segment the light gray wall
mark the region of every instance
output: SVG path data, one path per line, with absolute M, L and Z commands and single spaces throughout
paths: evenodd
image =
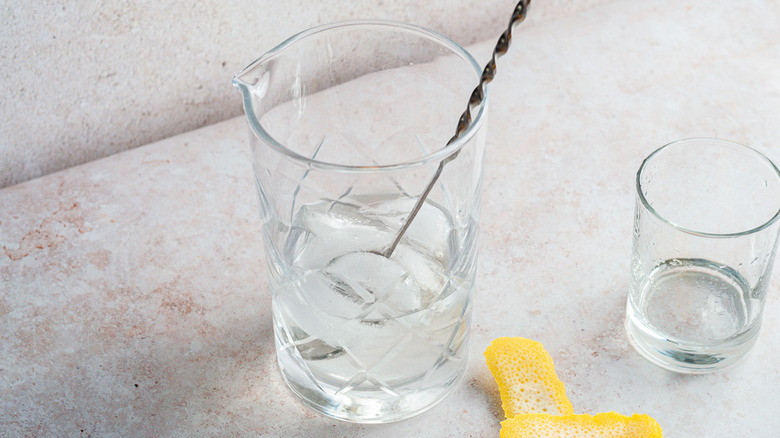
M 292 34 L 318 24 L 356 18 L 379 18 L 405 21 L 432 28 L 464 45 L 498 36 L 505 26 L 517 0 L 449 0 L 437 1 L 403 0 L 350 1 L 320 0 L 149 1 L 5 0 L 0 4 L 0 97 L 0 188 L 241 114 L 239 95 L 230 85 L 231 77 L 242 67 Z M 612 0 L 534 0 L 526 26 L 605 3 Z

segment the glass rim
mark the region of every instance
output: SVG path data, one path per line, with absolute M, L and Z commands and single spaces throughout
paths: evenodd
M 348 27 L 377 27 L 412 33 L 436 42 L 442 47 L 449 49 L 451 53 L 458 56 L 475 70 L 475 86 L 477 85 L 482 74 L 482 68 L 468 51 L 459 44 L 440 33 L 424 27 L 398 21 L 371 19 L 369 20 L 348 20 L 315 26 L 293 35 L 252 62 L 233 77 L 232 84 L 242 92 L 245 116 L 253 132 L 275 150 L 312 168 L 324 170 L 363 173 L 389 172 L 418 166 L 433 162 L 438 162 L 456 153 L 468 143 L 484 123 L 489 96 L 488 87 L 483 87 L 484 97 L 466 130 L 455 140 L 434 151 L 414 159 L 382 165 L 347 165 L 317 160 L 297 153 L 278 141 L 261 126 L 253 110 L 249 86 L 239 78 L 259 64 L 277 56 L 289 47 L 302 40 L 321 33 Z M 453 120 L 453 133 L 457 125 L 457 120 Z M 468 103 L 469 96 L 464 96 L 463 103 Z
M 734 141 L 710 137 L 692 137 L 673 141 L 662 146 L 655 150 L 643 160 L 636 174 L 635 187 L 638 198 L 646 210 L 659 220 L 675 229 L 684 233 L 703 237 L 714 238 L 730 238 L 744 236 L 756 233 L 771 226 L 780 219 L 780 200 L 774 214 L 765 222 L 755 227 L 742 231 L 726 233 L 715 233 L 699 231 L 681 226 L 671 221 L 651 206 L 642 191 L 641 177 L 644 170 L 653 157 L 661 153 L 665 150 L 681 143 L 702 142 L 706 142 L 721 146 L 727 146 L 744 151 L 768 165 L 773 170 L 779 185 L 780 183 L 780 170 L 771 159 L 761 152 L 754 148 Z

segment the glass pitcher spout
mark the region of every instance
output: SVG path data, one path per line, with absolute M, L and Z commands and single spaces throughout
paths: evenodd
M 270 75 L 266 67 L 267 61 L 265 56 L 255 61 L 233 77 L 232 83 L 246 98 L 249 93 L 251 93 L 258 97 L 262 97 L 267 89 Z
M 255 61 L 233 77 L 232 83 L 241 93 L 245 114 L 249 120 L 257 120 L 257 116 L 255 112 L 255 103 L 263 98 L 267 92 L 270 80 L 270 73 L 267 67 L 266 56 Z

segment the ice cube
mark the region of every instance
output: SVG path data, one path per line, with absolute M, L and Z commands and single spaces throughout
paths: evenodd
M 427 257 L 407 245 L 401 245 L 396 248 L 391 258 L 401 264 L 404 268 L 421 288 L 424 295 L 424 301 L 429 301 L 429 299 L 439 295 L 444 285 L 446 279 L 444 267 L 438 260 Z
M 307 242 L 307 247 L 296 260 L 296 266 L 301 269 L 318 269 L 323 267 L 335 258 L 346 253 L 375 250 L 379 250 L 389 245 L 393 237 L 389 230 L 380 222 L 360 214 L 358 207 L 350 204 L 337 203 L 303 207 L 301 211 L 303 218 L 301 227 L 309 231 L 311 235 Z
M 380 221 L 385 225 L 393 230 L 397 230 L 401 228 L 405 222 L 409 214 L 416 202 L 416 199 L 405 197 L 373 204 L 369 207 L 364 207 L 360 212 L 367 217 Z
M 439 206 L 426 202 L 421 208 L 417 216 L 411 224 L 406 235 L 406 239 L 438 259 L 446 260 L 449 252 L 448 248 L 451 243 L 453 229 L 453 225 L 449 216 Z
M 419 212 L 410 225 L 401 242 L 413 245 L 423 250 L 434 257 L 445 260 L 449 253 L 448 248 L 452 245 L 453 233 L 453 226 L 451 218 L 438 204 L 429 201 L 422 204 Z M 402 198 L 373 205 L 371 210 L 360 210 L 366 216 L 381 221 L 392 230 L 393 238 L 405 223 L 410 212 L 418 200 L 414 198 Z
M 333 330 L 336 320 L 309 303 L 308 298 L 302 295 L 301 290 L 297 288 L 294 284 L 289 284 L 288 287 L 279 290 L 275 292 L 273 305 L 275 309 L 274 311 L 280 313 L 294 342 L 305 341 L 307 337 L 321 338 Z
M 367 216 L 361 212 L 361 206 L 343 202 L 333 201 L 303 206 L 299 214 L 303 222 L 303 227 L 316 234 L 323 234 L 331 231 L 354 227 L 378 228 L 382 226 L 382 223 L 373 218 Z
M 318 270 L 313 270 L 307 272 L 302 278 L 300 287 L 309 305 L 314 306 L 320 311 L 339 318 L 355 318 L 365 313 L 368 306 L 374 301 L 373 297 L 365 297 L 360 295 L 341 278 Z
M 392 318 L 410 313 L 419 309 L 422 304 L 422 292 L 419 284 L 409 274 L 407 269 L 396 261 L 371 252 L 352 252 L 338 257 L 325 269 L 325 273 L 335 281 L 339 281 L 349 289 L 349 294 L 360 297 L 367 303 L 378 302 L 382 304 L 373 306 L 373 313 L 367 313 L 366 317 Z

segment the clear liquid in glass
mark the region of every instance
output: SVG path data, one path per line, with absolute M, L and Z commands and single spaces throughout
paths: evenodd
M 628 305 L 627 329 L 632 340 L 642 354 L 655 363 L 677 371 L 686 370 L 690 372 L 704 371 L 729 365 L 728 359 L 738 357 L 755 342 L 759 326 L 753 307 L 758 307 L 757 299 L 751 297 L 751 288 L 738 272 L 726 266 L 702 259 L 670 259 L 658 265 L 631 293 Z
M 449 215 L 435 203 L 427 202 L 397 248 L 389 259 L 377 254 L 390 243 L 415 200 L 404 198 L 356 203 L 326 202 L 303 206 L 293 219 L 292 230 L 272 270 L 273 310 L 278 356 L 283 375 L 294 392 L 315 409 L 340 419 L 364 422 L 386 422 L 399 420 L 418 413 L 441 400 L 462 375 L 465 365 L 470 314 L 470 297 L 474 276 L 474 229 L 456 230 Z

